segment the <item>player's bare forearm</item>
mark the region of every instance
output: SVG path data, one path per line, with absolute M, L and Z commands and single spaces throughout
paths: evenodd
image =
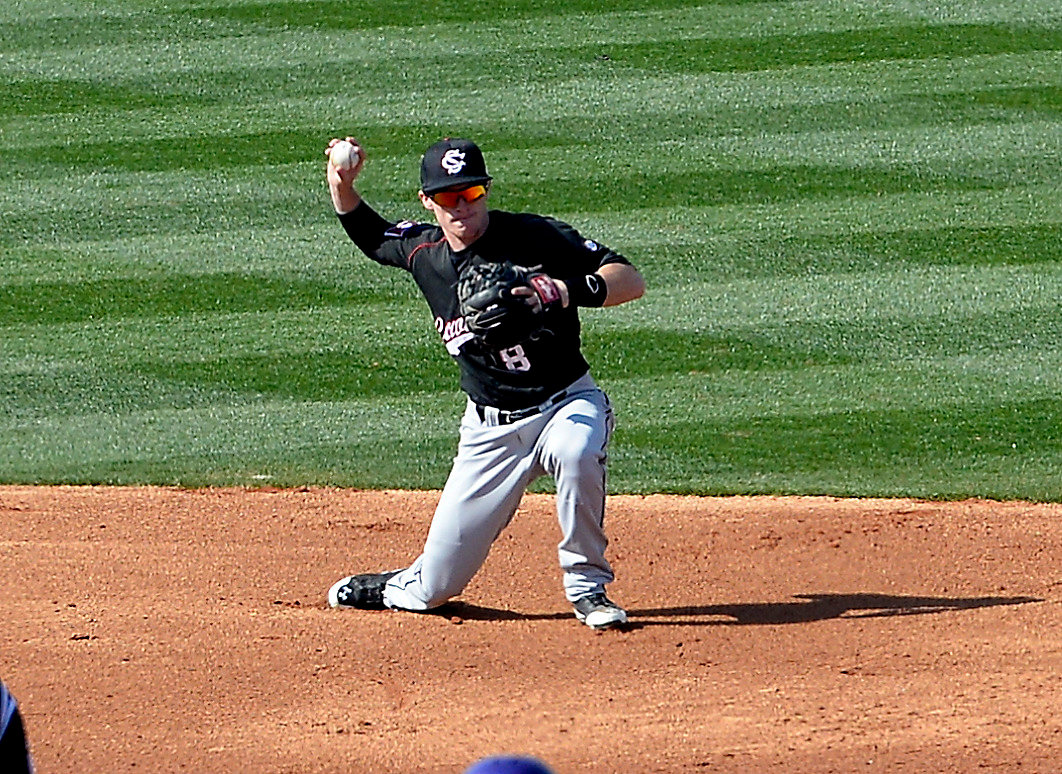
M 330 191 L 333 204 L 335 211 L 340 214 L 344 214 L 353 211 L 361 202 L 361 197 L 352 185 L 340 186 L 332 185 L 330 180 Z M 329 176 L 331 179 L 331 172 Z
M 644 279 L 639 271 L 633 265 L 618 263 L 612 263 L 603 265 L 597 272 L 605 281 L 607 293 L 603 306 L 607 307 L 619 305 L 639 298 L 643 296 L 646 288 Z

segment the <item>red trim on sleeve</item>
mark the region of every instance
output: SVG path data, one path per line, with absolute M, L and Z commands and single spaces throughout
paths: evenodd
M 413 259 L 417 252 L 422 249 L 439 245 L 445 241 L 445 235 L 444 237 L 434 242 L 423 243 L 416 246 L 409 254 L 407 258 L 407 263 L 410 270 L 412 270 Z

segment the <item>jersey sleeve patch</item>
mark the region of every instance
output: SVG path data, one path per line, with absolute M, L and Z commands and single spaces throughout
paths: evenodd
M 404 220 L 393 225 L 385 231 L 385 236 L 398 238 L 403 237 L 418 230 L 424 226 L 424 224 L 408 220 Z

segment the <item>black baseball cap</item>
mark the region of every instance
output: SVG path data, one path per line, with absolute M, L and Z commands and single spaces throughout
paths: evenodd
M 421 167 L 421 189 L 426 195 L 444 190 L 488 183 L 492 178 L 488 173 L 482 153 L 475 143 L 466 139 L 446 138 L 429 147 L 422 158 Z

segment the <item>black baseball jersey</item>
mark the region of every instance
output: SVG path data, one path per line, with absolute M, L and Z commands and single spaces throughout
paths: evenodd
M 580 324 L 576 307 L 550 309 L 545 313 L 543 330 L 525 342 L 500 350 L 488 350 L 469 332 L 460 313 L 456 289 L 459 272 L 469 262 L 511 262 L 519 266 L 536 267 L 555 279 L 582 277 L 609 263 L 630 263 L 624 256 L 583 237 L 570 225 L 548 217 L 491 210 L 486 232 L 468 248 L 454 252 L 439 226 L 406 221 L 395 224 L 384 219 L 363 201 L 355 210 L 338 217 L 353 242 L 373 261 L 410 271 L 428 303 L 443 344 L 460 366 L 462 388 L 475 403 L 511 411 L 538 405 L 586 373 L 589 367 L 580 349 Z

